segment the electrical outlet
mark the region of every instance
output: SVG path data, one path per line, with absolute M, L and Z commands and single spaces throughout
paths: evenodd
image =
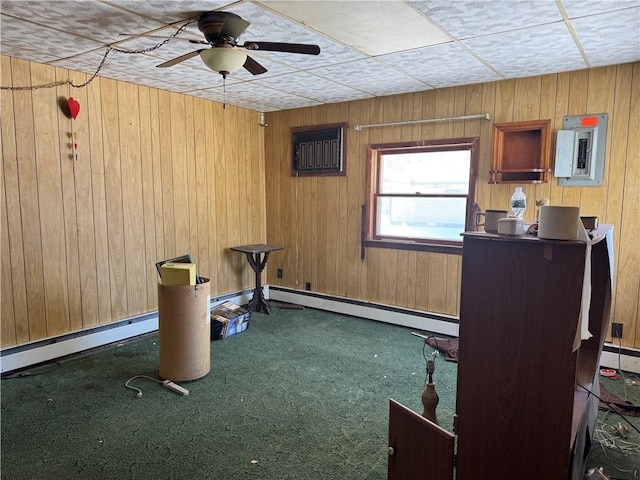
M 612 338 L 622 338 L 623 334 L 623 324 L 619 323 L 612 323 L 611 328 L 611 334 Z
M 311 282 L 306 282 L 306 284 L 305 288 L 307 291 L 311 291 Z
M 278 268 L 277 271 L 277 278 L 283 278 L 283 270 L 280 268 Z

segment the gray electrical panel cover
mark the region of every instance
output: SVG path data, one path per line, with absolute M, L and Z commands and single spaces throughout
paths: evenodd
M 599 186 L 603 184 L 605 151 L 608 117 L 608 113 L 587 115 L 565 116 L 562 123 L 562 129 L 557 132 L 556 152 L 554 174 L 560 186 Z

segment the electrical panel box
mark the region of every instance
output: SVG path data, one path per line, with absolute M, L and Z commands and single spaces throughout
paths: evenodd
M 608 118 L 608 114 L 593 114 L 595 115 L 567 116 L 563 117 L 562 129 L 557 131 L 556 153 L 554 175 L 558 180 L 559 186 L 597 186 L 603 184 L 605 149 Z

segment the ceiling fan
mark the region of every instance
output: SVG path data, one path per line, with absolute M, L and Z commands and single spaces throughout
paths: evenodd
M 210 48 L 197 50 L 183 55 L 156 66 L 161 68 L 170 67 L 193 57 L 199 55 L 205 65 L 214 71 L 221 74 L 223 78 L 243 67 L 253 75 L 265 73 L 267 69 L 247 54 L 245 50 L 282 52 L 313 55 L 318 55 L 320 51 L 320 46 L 311 44 L 253 41 L 238 44 L 238 39 L 251 23 L 230 12 L 218 11 L 210 11 L 200 14 L 198 21 L 198 28 L 204 34 L 206 41 L 188 40 L 192 43 L 198 43 L 212 46 Z

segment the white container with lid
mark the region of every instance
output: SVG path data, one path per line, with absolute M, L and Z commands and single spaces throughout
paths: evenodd
M 522 235 L 524 227 L 524 222 L 518 218 L 514 217 L 509 217 L 507 218 L 503 218 L 498 220 L 498 233 L 506 235 Z

